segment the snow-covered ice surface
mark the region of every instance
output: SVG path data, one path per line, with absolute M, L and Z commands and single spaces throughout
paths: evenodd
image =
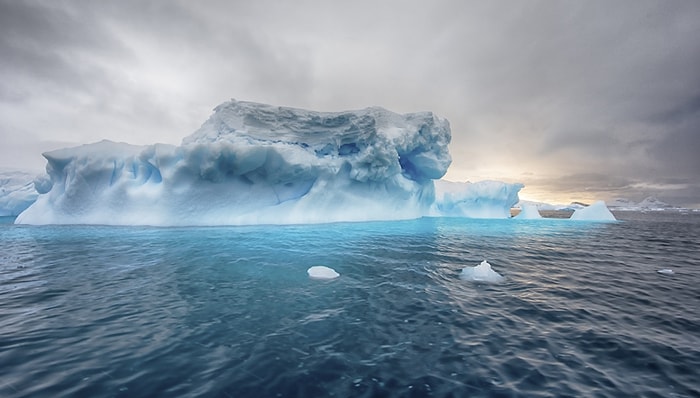
M 513 218 L 520 219 L 541 219 L 542 217 L 539 212 L 537 206 L 533 204 L 520 204 L 521 212 Z
M 16 216 L 29 207 L 36 199 L 38 195 L 34 185 L 34 181 L 35 175 L 26 172 L 3 170 L 0 173 L 0 216 Z
M 328 280 L 337 278 L 341 275 L 333 269 L 329 267 L 323 266 L 311 266 L 307 271 L 310 278 L 315 279 Z
M 614 215 L 610 211 L 607 207 L 604 201 L 598 201 L 588 206 L 574 211 L 570 218 L 571 220 L 592 221 L 615 221 L 616 219 Z
M 466 267 L 461 271 L 460 276 L 461 279 L 475 282 L 498 283 L 502 282 L 506 279 L 504 277 L 492 269 L 491 265 L 484 259 L 479 265 L 472 267 Z
M 427 215 L 435 199 L 433 180 L 443 176 L 451 161 L 448 147 L 451 137 L 449 123 L 429 112 L 400 115 L 377 107 L 356 111 L 325 113 L 232 100 L 219 106 L 199 130 L 184 139 L 181 146 L 162 145 L 137 146 L 106 141 L 46 153 L 48 178 L 37 187 L 40 195 L 35 203 L 17 218 L 16 223 L 40 224 L 200 225 L 279 224 L 408 219 Z

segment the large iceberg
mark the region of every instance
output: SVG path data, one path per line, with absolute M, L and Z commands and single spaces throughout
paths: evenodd
M 428 112 L 401 115 L 376 107 L 356 111 L 325 113 L 232 100 L 220 105 L 200 129 L 184 139 L 181 146 L 158 144 L 143 147 L 107 141 L 45 153 L 48 176 L 35 182 L 39 196 L 35 203 L 17 217 L 16 223 L 38 224 L 206 225 L 275 224 L 404 219 L 419 217 L 428 213 L 435 200 L 434 180 L 443 176 L 451 162 L 448 146 L 451 135 L 448 121 Z
M 33 224 L 190 225 L 280 224 L 409 219 L 425 216 L 508 217 L 510 208 L 517 202 L 521 185 L 490 181 L 474 183 L 433 182 L 443 176 L 451 162 L 448 146 L 451 134 L 448 121 L 428 112 L 401 115 L 378 107 L 355 111 L 325 113 L 232 100 L 218 106 L 201 128 L 183 140 L 180 146 L 160 144 L 137 146 L 106 141 L 44 153 L 47 175 L 34 181 L 39 196 L 35 203 L 17 217 L 16 223 Z

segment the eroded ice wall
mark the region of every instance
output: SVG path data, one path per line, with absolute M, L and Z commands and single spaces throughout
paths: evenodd
M 41 224 L 193 225 L 275 224 L 407 219 L 427 214 L 435 199 L 433 180 L 443 176 L 451 161 L 448 146 L 451 137 L 449 123 L 429 112 L 401 115 L 376 107 L 356 111 L 324 113 L 233 100 L 220 105 L 198 131 L 184 139 L 181 146 L 161 145 L 135 146 L 107 141 L 44 153 L 47 160 L 47 176 L 36 182 L 39 198 L 17 218 L 17 223 Z

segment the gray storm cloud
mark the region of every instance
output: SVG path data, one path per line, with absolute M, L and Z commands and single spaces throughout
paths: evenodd
M 210 113 L 213 106 L 231 97 L 282 105 L 330 111 L 379 105 L 398 112 L 430 110 L 450 120 L 453 132 L 451 178 L 472 179 L 500 167 L 529 188 L 577 198 L 583 194 L 604 199 L 621 196 L 637 199 L 650 194 L 680 205 L 700 206 L 700 72 L 700 3 L 693 1 L 556 1 L 492 2 L 446 1 L 333 2 L 321 1 L 281 2 L 152 1 L 148 2 L 16 1 L 0 0 L 0 167 L 42 168 L 40 152 L 66 144 L 94 142 L 104 138 L 141 144 L 156 142 L 176 143 L 199 126 Z

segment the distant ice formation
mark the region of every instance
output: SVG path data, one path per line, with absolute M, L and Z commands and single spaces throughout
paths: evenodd
M 691 210 L 666 203 L 653 196 L 644 199 L 640 202 L 636 202 L 625 198 L 617 198 L 610 202 L 606 202 L 607 207 L 611 210 L 618 211 L 680 211 L 682 212 Z M 574 211 L 579 209 L 586 208 L 585 204 L 578 202 L 573 202 L 569 204 L 553 204 L 542 202 L 534 202 L 525 200 L 521 200 L 515 207 L 520 208 L 528 204 L 537 206 L 538 210 L 552 211 L 563 210 Z
M 6 171 L 0 171 L 0 216 L 16 216 L 26 209 L 35 201 L 38 196 L 34 183 L 34 175 L 20 171 Z
M 682 210 L 665 202 L 664 202 L 653 196 L 650 196 L 637 203 L 628 199 L 622 198 L 617 198 L 609 204 L 609 207 L 616 210 L 625 211 L 643 211 L 647 210 L 650 211 L 673 210 Z
M 674 273 L 675 272 L 671 269 L 661 269 L 657 270 L 657 273 L 668 275 L 673 275 Z
M 324 266 L 311 266 L 307 271 L 310 278 L 314 279 L 318 279 L 327 280 L 334 279 L 340 276 L 334 269 Z
M 521 207 L 520 213 L 513 218 L 520 219 L 541 219 L 542 217 L 539 212 L 537 206 L 533 204 L 522 204 Z
M 485 260 L 478 265 L 474 267 L 466 267 L 461 271 L 460 278 L 464 280 L 478 282 L 495 283 L 499 283 L 505 280 L 505 278 L 497 272 L 492 270 L 491 265 Z
M 15 222 L 27 224 L 211 225 L 278 224 L 376 220 L 411 219 L 428 214 L 435 200 L 434 180 L 442 177 L 451 162 L 448 146 L 451 136 L 449 123 L 429 112 L 400 115 L 377 107 L 356 111 L 325 113 L 232 100 L 219 106 L 199 130 L 184 139 L 181 146 L 162 145 L 137 146 L 106 141 L 46 153 L 48 178 L 38 185 L 39 197 Z
M 616 219 L 607 207 L 604 201 L 598 201 L 588 206 L 574 211 L 570 218 L 571 220 L 592 221 L 615 221 Z

